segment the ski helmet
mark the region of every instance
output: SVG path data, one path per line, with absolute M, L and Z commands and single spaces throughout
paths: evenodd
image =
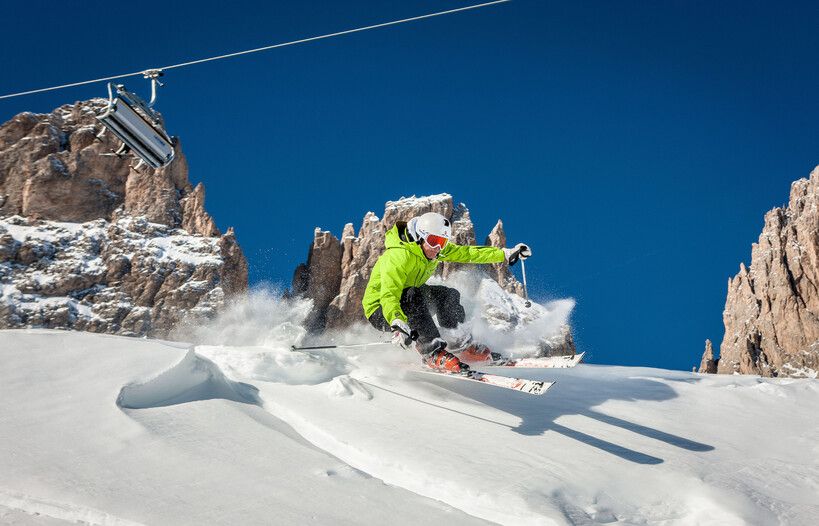
M 416 241 L 427 240 L 428 236 L 432 236 L 436 238 L 436 242 L 430 242 L 429 244 L 443 247 L 451 236 L 451 222 L 441 214 L 433 212 L 428 212 L 410 220 L 407 225 L 407 230 L 411 237 Z M 438 238 L 443 238 L 443 240 L 437 239 Z

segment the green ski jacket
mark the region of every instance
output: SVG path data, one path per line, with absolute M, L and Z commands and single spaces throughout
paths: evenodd
M 440 261 L 486 264 L 504 262 L 504 254 L 502 249 L 489 246 L 460 246 L 450 242 L 442 249 L 435 260 L 428 260 L 424 254 L 421 246 L 416 242 L 408 240 L 406 233 L 406 223 L 400 221 L 386 233 L 385 240 L 386 251 L 379 258 L 373 268 L 362 302 L 365 315 L 368 319 L 381 305 L 384 316 L 388 323 L 397 318 L 407 322 L 407 318 L 400 306 L 400 300 L 404 289 L 423 285 L 433 275 Z

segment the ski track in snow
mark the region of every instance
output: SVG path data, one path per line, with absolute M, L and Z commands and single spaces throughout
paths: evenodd
M 4 507 L 33 517 L 42 516 L 72 523 L 106 526 L 143 526 L 142 524 L 117 517 L 103 511 L 88 507 L 84 507 L 26 495 L 0 488 L 0 507 Z M 14 519 L 16 523 L 18 519 Z

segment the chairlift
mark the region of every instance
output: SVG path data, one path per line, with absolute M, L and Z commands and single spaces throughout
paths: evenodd
M 118 137 L 123 144 L 114 154 L 120 156 L 128 151 L 132 151 L 146 164 L 156 169 L 169 164 L 173 159 L 175 154 L 174 147 L 175 141 L 165 132 L 158 114 L 153 108 L 156 97 L 157 85 L 162 86 L 158 79 L 162 74 L 162 70 L 150 70 L 143 72 L 144 77 L 151 80 L 152 94 L 150 102 L 146 104 L 139 96 L 126 90 L 124 85 L 108 83 L 109 102 L 104 112 L 96 117 L 104 126 Z M 116 97 L 113 96 L 116 89 Z

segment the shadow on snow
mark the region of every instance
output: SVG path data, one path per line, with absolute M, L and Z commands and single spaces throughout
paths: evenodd
M 514 432 L 524 435 L 536 436 L 549 432 L 555 432 L 611 454 L 628 461 L 640 464 L 661 464 L 663 459 L 632 449 L 566 426 L 555 421 L 560 417 L 567 415 L 580 415 L 611 426 L 615 426 L 678 448 L 694 452 L 713 451 L 714 447 L 638 423 L 602 413 L 593 408 L 609 400 L 644 401 L 663 401 L 676 398 L 677 394 L 671 387 L 661 382 L 646 378 L 612 378 L 595 374 L 596 368 L 592 366 L 580 366 L 573 369 L 528 369 L 522 376 L 533 379 L 557 382 L 544 396 L 536 396 L 504 390 L 442 377 L 434 377 L 424 379 L 449 390 L 520 418 L 520 424 L 516 427 L 474 416 L 469 416 L 510 428 Z M 435 403 L 417 400 L 450 411 L 466 414 Z M 508 370 L 491 372 L 512 376 Z M 524 369 L 516 369 L 515 376 Z

